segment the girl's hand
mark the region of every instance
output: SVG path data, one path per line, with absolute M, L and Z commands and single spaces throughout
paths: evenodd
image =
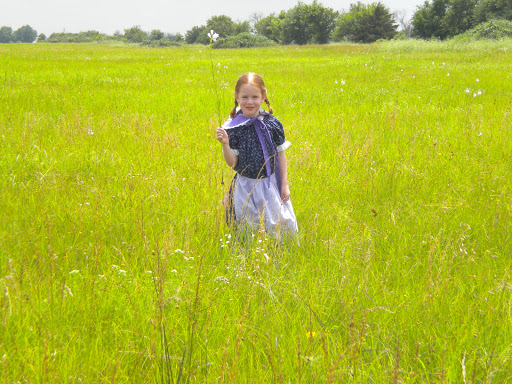
M 227 133 L 223 128 L 219 127 L 216 131 L 216 138 L 220 143 L 225 144 L 229 144 L 229 138 Z
M 283 202 L 285 202 L 289 201 L 290 197 L 290 190 L 288 184 L 286 184 L 281 187 L 281 196 L 280 196 Z

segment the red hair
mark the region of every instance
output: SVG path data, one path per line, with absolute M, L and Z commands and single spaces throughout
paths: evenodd
M 245 85 L 252 85 L 256 86 L 260 89 L 262 94 L 265 98 L 264 102 L 267 104 L 270 114 L 273 114 L 273 110 L 270 105 L 270 103 L 267 97 L 267 90 L 264 84 L 262 77 L 257 74 L 252 72 L 247 72 L 249 73 L 245 73 L 238 78 L 235 88 L 235 94 L 238 95 L 242 86 Z M 236 116 L 236 110 L 238 103 L 235 97 L 235 105 L 233 109 L 230 114 L 230 117 L 233 118 Z

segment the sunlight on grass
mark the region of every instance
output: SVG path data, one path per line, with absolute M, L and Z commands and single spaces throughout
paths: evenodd
M 510 319 L 512 286 L 510 275 L 512 193 L 510 93 L 510 40 L 477 43 L 395 42 L 369 45 L 337 45 L 214 51 L 222 108 L 228 117 L 235 81 L 241 73 L 254 70 L 264 77 L 272 104 L 292 144 L 287 153 L 292 198 L 299 225 L 300 244 L 279 244 L 258 231 L 241 240 L 225 226 L 221 201 L 233 174 L 224 163 L 214 135 L 217 115 L 207 50 L 200 47 L 152 49 L 86 45 L 0 45 L 0 312 L 0 378 L 5 382 L 441 382 L 507 382 L 512 380 Z

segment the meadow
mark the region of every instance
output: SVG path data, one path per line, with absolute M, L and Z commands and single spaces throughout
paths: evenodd
M 204 47 L 157 49 L 92 45 L 0 44 L 0 381 L 8 383 L 512 383 L 512 259 L 512 114 L 512 40 L 474 43 L 402 41 L 364 45 L 293 46 L 242 50 L 209 50 Z M 221 201 L 233 174 L 223 160 L 214 130 L 232 108 L 234 84 L 241 73 L 255 71 L 264 77 L 272 105 L 292 145 L 287 151 L 291 196 L 299 225 L 299 242 L 278 243 L 260 231 L 243 242 L 225 225 Z

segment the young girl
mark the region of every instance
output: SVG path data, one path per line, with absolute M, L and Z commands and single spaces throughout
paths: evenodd
M 290 198 L 290 191 L 287 180 L 287 163 L 284 150 L 291 145 L 285 138 L 283 127 L 280 121 L 273 116 L 263 79 L 255 73 L 245 73 L 239 77 L 235 89 L 235 105 L 227 122 L 217 129 L 216 138 L 222 145 L 224 158 L 227 164 L 237 172 L 230 187 L 226 204 L 228 225 L 234 220 L 238 224 L 247 225 L 256 230 L 262 226 L 265 230 L 280 240 L 283 232 L 293 236 L 299 231 Z M 266 103 L 269 111 L 264 111 L 261 107 L 261 103 Z

